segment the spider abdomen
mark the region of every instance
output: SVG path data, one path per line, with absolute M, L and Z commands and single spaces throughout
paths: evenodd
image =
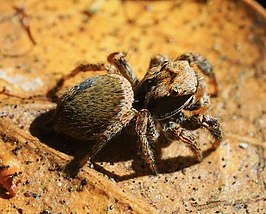
M 132 109 L 133 98 L 134 94 L 130 83 L 122 76 L 114 74 L 108 74 L 89 78 L 73 87 L 66 92 L 58 103 L 53 121 L 53 129 L 58 132 L 65 134 L 79 140 L 87 140 L 95 138 L 110 127 L 114 126 L 118 123 L 124 123 L 121 119 L 125 115 Z

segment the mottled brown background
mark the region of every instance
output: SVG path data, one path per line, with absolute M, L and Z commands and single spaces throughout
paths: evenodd
M 39 213 L 45 211 L 52 213 L 151 213 L 265 213 L 265 173 L 266 85 L 265 43 L 266 11 L 252 1 L 237 0 L 227 1 L 220 0 L 198 1 L 127 1 L 103 0 L 91 1 L 71 0 L 65 1 L 39 0 L 17 1 L 0 0 L 0 90 L 5 89 L 17 96 L 30 98 L 22 100 L 15 97 L 1 95 L 0 114 L 0 150 L 8 150 L 15 156 L 12 152 L 17 147 L 16 158 L 21 161 L 23 172 L 17 196 L 11 199 L 5 199 L 4 189 L 0 189 L 0 213 Z M 220 119 L 225 136 L 221 145 L 215 152 L 208 152 L 212 139 L 204 129 L 195 132 L 204 151 L 204 160 L 200 163 L 195 162 L 189 149 L 179 142 L 175 142 L 168 146 L 157 145 L 159 169 L 163 172 L 157 176 L 150 175 L 139 156 L 134 138 L 119 138 L 110 143 L 97 157 L 97 170 L 85 167 L 75 179 L 66 178 L 60 170 L 82 147 L 66 139 L 51 135 L 40 134 L 38 131 L 44 119 L 44 113 L 54 108 L 55 104 L 45 98 L 47 92 L 55 85 L 57 80 L 82 62 L 104 62 L 107 55 L 114 51 L 127 51 L 127 58 L 139 77 L 143 76 L 152 55 L 160 53 L 166 54 L 173 58 L 183 52 L 194 51 L 205 55 L 213 65 L 218 78 L 220 91 L 218 98 L 213 99 L 209 113 Z M 32 34 L 37 44 L 33 46 L 14 11 L 14 6 L 23 7 L 29 16 Z M 75 83 L 81 76 L 68 82 L 67 87 Z M 89 77 L 103 72 L 88 73 Z M 89 17 L 84 11 L 94 12 Z

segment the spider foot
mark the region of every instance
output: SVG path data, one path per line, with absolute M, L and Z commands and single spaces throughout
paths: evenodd
M 200 118 L 201 124 L 210 131 L 211 135 L 214 137 L 217 142 L 216 142 L 212 145 L 216 146 L 219 145 L 222 139 L 223 135 L 222 136 L 222 131 L 220 125 L 220 124 L 217 119 L 208 115 L 201 115 Z

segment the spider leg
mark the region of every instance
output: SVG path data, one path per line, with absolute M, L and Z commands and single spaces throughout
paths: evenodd
M 188 61 L 191 66 L 197 71 L 200 71 L 205 75 L 209 77 L 212 85 L 213 85 L 214 89 L 214 92 L 210 95 L 215 96 L 219 95 L 218 94 L 218 86 L 215 74 L 211 65 L 207 60 L 206 58 L 201 55 L 197 53 L 193 53 L 189 52 L 190 53 L 185 53 L 178 57 L 176 60 L 184 60 Z
M 208 96 L 205 96 L 203 97 L 198 100 L 193 102 L 184 108 L 186 110 L 193 111 L 195 115 L 196 114 L 202 114 L 209 108 L 210 104 L 210 100 Z
M 144 109 L 143 109 L 139 111 L 136 122 L 136 131 L 139 145 L 142 157 L 149 166 L 153 173 L 157 174 L 157 166 L 156 168 L 154 153 L 153 148 L 154 144 L 158 137 L 158 133 L 155 126 L 154 122 L 148 110 Z
M 207 92 L 207 89 L 206 84 L 203 78 L 198 78 L 198 87 L 197 92 L 194 97 L 188 105 L 183 108 L 186 110 L 193 111 L 193 114 L 201 114 L 205 113 L 205 111 L 209 108 L 210 104 L 210 98 Z
M 210 134 L 214 137 L 215 141 L 213 144 L 213 148 L 217 148 L 219 146 L 223 136 L 222 135 L 222 131 L 220 125 L 220 124 L 217 119 L 211 116 L 207 115 L 194 115 L 192 116 L 187 118 L 183 120 L 180 124 L 183 128 L 190 130 L 194 130 L 203 127 L 209 130 Z
M 56 85 L 51 89 L 47 92 L 47 97 L 50 97 L 53 101 L 57 101 L 58 97 L 57 98 L 56 94 L 64 84 L 67 80 L 75 76 L 79 73 L 81 72 L 94 71 L 106 71 L 111 73 L 112 71 L 110 67 L 109 69 L 107 65 L 103 63 L 98 63 L 100 64 L 82 64 L 78 66 L 74 69 L 68 74 L 64 76 L 60 79 L 58 80 Z
M 67 80 L 75 76 L 79 73 L 81 72 L 94 71 L 106 71 L 109 73 L 117 73 L 117 72 L 114 66 L 111 66 L 107 64 L 101 63 L 97 64 L 82 64 L 77 67 L 74 69 L 68 74 L 59 79 L 54 87 L 47 92 L 46 97 L 51 98 L 51 100 L 56 102 L 58 100 L 58 96 L 57 98 L 56 94 L 64 84 Z M 21 99 L 26 100 L 24 99 L 29 99 L 36 98 L 34 97 L 24 98 L 14 94 L 9 93 L 5 88 L 1 91 L 0 90 L 0 94 L 4 94 L 4 95 Z M 42 97 L 39 99 L 43 101 Z M 40 96 L 36 96 L 38 99 Z
M 199 79 L 198 91 L 197 92 L 195 96 L 188 105 L 184 107 L 184 111 L 185 110 L 193 111 L 193 114 L 201 114 L 205 113 L 205 111 L 209 108 L 210 104 L 210 98 L 208 94 L 207 95 L 206 85 L 203 79 Z
M 129 124 L 132 119 L 136 116 L 136 110 L 132 109 L 132 110 L 126 113 L 118 123 L 115 123 L 106 128 L 106 130 L 95 138 L 94 143 L 94 144 L 90 150 L 82 155 L 76 158 L 67 165 L 65 170 L 69 175 L 74 176 L 78 173 L 79 169 L 84 166 L 87 162 L 93 163 L 93 160 L 100 150 L 116 135 L 125 127 Z
M 189 132 L 189 131 L 182 127 L 178 124 L 174 122 L 169 122 L 164 126 L 165 136 L 170 140 L 179 140 L 186 144 L 191 150 L 198 161 L 201 161 L 202 159 L 202 152 L 200 147 L 198 143 L 193 134 Z
M 120 52 L 113 52 L 115 53 L 111 53 L 107 58 L 108 62 L 116 67 L 117 69 L 121 74 L 123 76 L 130 82 L 133 88 L 137 85 L 139 81 L 133 70 L 130 66 L 125 58 L 125 54 L 124 54 Z

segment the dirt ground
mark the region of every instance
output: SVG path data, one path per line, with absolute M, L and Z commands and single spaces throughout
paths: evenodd
M 41 0 L 16 1 L 0 0 L 0 89 L 1 93 L 0 102 L 0 155 L 6 152 L 21 162 L 21 172 L 17 195 L 11 199 L 7 197 L 4 189 L 0 188 L 0 213 L 266 213 L 266 172 L 265 167 L 266 117 L 266 47 L 266 11 L 251 0 L 239 0 L 225 1 L 221 0 L 157 1 L 132 1 L 98 0 L 89 1 L 73 0 L 63 1 Z M 160 174 L 156 176 L 152 175 L 139 156 L 134 137 L 122 136 L 113 140 L 100 152 L 96 159 L 95 170 L 85 165 L 76 178 L 68 178 L 61 169 L 74 157 L 78 155 L 86 145 L 80 145 L 63 137 L 41 131 L 42 125 L 49 117 L 56 104 L 48 99 L 47 94 L 56 84 L 59 79 L 81 63 L 106 62 L 106 57 L 113 51 L 123 51 L 127 53 L 127 58 L 140 79 L 145 74 L 151 57 L 159 53 L 165 54 L 173 58 L 187 51 L 198 52 L 205 56 L 213 66 L 219 83 L 219 96 L 211 100 L 211 107 L 208 113 L 220 119 L 225 137 L 216 151 L 210 151 L 212 139 L 206 130 L 201 129 L 194 132 L 204 152 L 204 160 L 200 163 L 196 162 L 190 150 L 177 141 L 169 145 L 156 145 L 157 161 Z M 82 78 L 105 73 L 100 71 L 86 73 L 68 81 L 59 94 Z M 21 24 L 29 20 L 30 34 Z M 24 14 L 18 12 L 20 8 L 24 8 Z

